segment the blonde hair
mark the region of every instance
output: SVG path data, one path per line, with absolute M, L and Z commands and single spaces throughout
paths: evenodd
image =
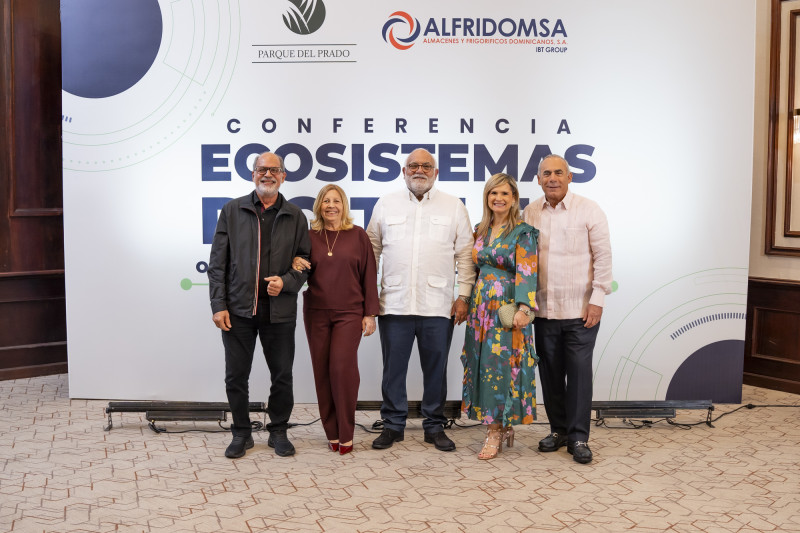
M 483 193 L 483 215 L 476 231 L 476 236 L 488 236 L 491 229 L 493 218 L 493 213 L 488 204 L 488 197 L 490 192 L 494 189 L 504 184 L 508 184 L 512 191 L 514 202 L 509 211 L 506 226 L 501 235 L 505 237 L 514 229 L 521 218 L 519 207 L 519 192 L 515 178 L 505 173 L 498 173 L 493 175 L 485 185 Z
M 313 205 L 312 211 L 314 216 L 311 222 L 311 229 L 320 232 L 324 229 L 324 220 L 321 213 L 322 209 L 322 203 L 323 199 L 331 190 L 335 190 L 339 194 L 342 201 L 342 214 L 341 219 L 342 221 L 341 230 L 348 230 L 353 228 L 353 218 L 350 214 L 348 198 L 343 189 L 337 185 L 333 184 L 327 184 L 319 192 Z

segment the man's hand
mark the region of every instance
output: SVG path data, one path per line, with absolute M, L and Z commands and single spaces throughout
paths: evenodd
M 599 306 L 591 304 L 588 304 L 587 308 L 582 318 L 584 321 L 584 327 L 589 328 L 593 327 L 599 323 L 602 314 L 603 308 Z
M 230 318 L 228 310 L 224 310 L 218 312 L 214 314 L 212 318 L 216 326 L 220 329 L 224 331 L 228 331 L 231 329 L 231 325 Z
M 283 287 L 283 280 L 278 276 L 271 276 L 263 279 L 269 282 L 267 289 L 268 296 L 277 296 L 281 291 Z
M 458 324 L 465 322 L 468 314 L 468 306 L 464 301 L 459 298 L 457 298 L 452 305 L 450 314 L 455 317 L 455 323 Z
M 362 332 L 365 337 L 369 336 L 375 332 L 376 328 L 376 322 L 375 317 L 370 316 L 366 316 L 362 318 Z

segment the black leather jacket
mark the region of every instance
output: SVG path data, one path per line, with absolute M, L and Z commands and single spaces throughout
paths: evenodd
M 254 202 L 255 190 L 250 194 L 230 201 L 224 205 L 219 217 L 211 249 L 208 273 L 212 313 L 227 310 L 234 315 L 248 317 L 256 314 L 258 299 L 258 263 L 260 252 L 260 226 Z M 282 198 L 283 202 L 276 216 L 272 230 L 268 276 L 279 275 L 284 283 L 280 294 L 270 298 L 270 322 L 295 322 L 297 311 L 297 295 L 308 277 L 308 271 L 298 272 L 291 268 L 292 259 L 296 256 L 307 258 L 311 255 L 307 220 L 301 209 Z

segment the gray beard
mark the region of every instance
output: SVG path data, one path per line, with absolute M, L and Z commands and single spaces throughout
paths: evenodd
M 274 185 L 257 183 L 256 187 L 257 193 L 262 196 L 272 197 L 277 194 L 278 190 Z
M 411 192 L 417 196 L 421 196 L 428 192 L 432 188 L 433 184 L 426 181 L 419 181 L 421 182 L 414 181 L 413 176 L 409 185 Z

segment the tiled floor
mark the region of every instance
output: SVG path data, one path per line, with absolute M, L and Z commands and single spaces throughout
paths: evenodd
M 298 454 L 289 458 L 276 457 L 266 445 L 266 433 L 256 435 L 256 445 L 243 459 L 227 460 L 222 453 L 230 438 L 227 433 L 154 434 L 140 414 L 114 414 L 114 429 L 104 432 L 106 401 L 69 400 L 66 375 L 0 382 L 0 531 L 171 532 L 339 531 L 384 532 L 463 531 L 628 532 L 800 532 L 800 396 L 744 386 L 745 403 L 791 405 L 742 410 L 719 419 L 713 429 L 702 424 L 685 430 L 662 423 L 640 430 L 593 428 L 591 443 L 596 460 L 588 465 L 576 465 L 564 450 L 546 455 L 535 450 L 538 440 L 548 432 L 543 424 L 519 428 L 515 445 L 490 462 L 475 459 L 484 433 L 480 427 L 454 428 L 448 432 L 458 445 L 456 452 L 442 453 L 423 442 L 420 421 L 411 421 L 405 440 L 382 452 L 369 447 L 373 436 L 357 429 L 355 453 L 342 457 L 327 451 L 320 423 L 289 430 Z M 299 405 L 292 421 L 309 422 L 316 418 L 316 405 Z M 705 412 L 680 411 L 678 422 L 702 422 Z M 379 415 L 372 411 L 357 413 L 357 421 L 369 426 Z M 172 431 L 194 427 L 187 423 L 164 423 Z M 737 406 L 717 405 L 715 417 Z

